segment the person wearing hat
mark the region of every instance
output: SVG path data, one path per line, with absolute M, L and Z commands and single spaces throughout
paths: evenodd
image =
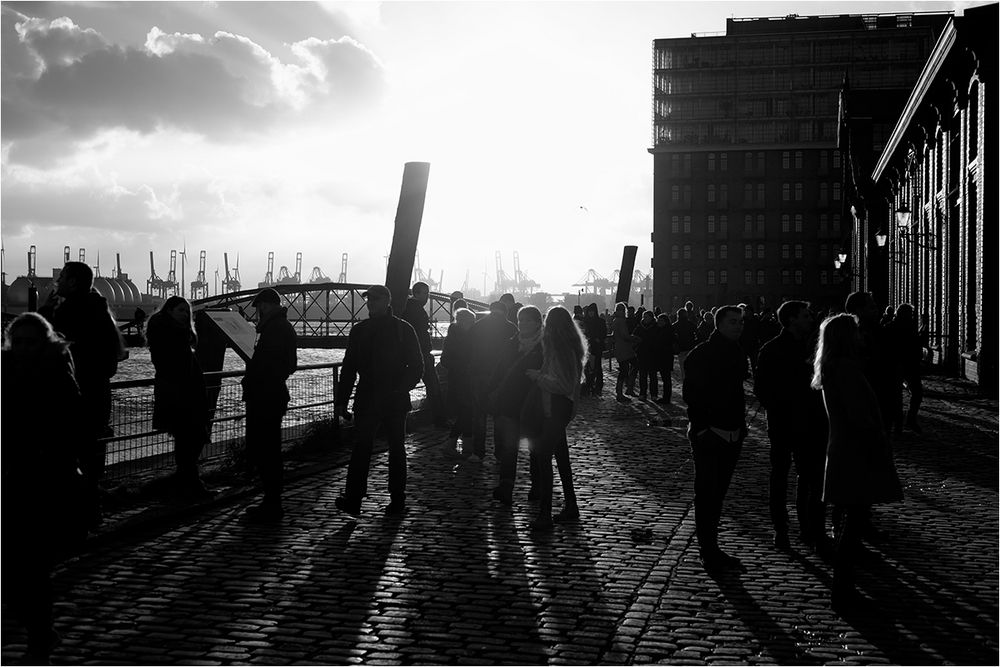
M 348 402 L 357 382 L 354 398 L 354 443 L 348 470 L 345 491 L 334 501 L 337 508 L 353 516 L 360 514 L 362 500 L 367 494 L 367 484 L 375 434 L 380 425 L 384 427 L 388 442 L 388 488 L 391 500 L 385 511 L 389 516 L 401 514 L 405 509 L 407 466 L 405 446 L 406 417 L 411 408 L 410 392 L 420 380 L 424 371 L 423 357 L 416 333 L 410 324 L 392 314 L 390 290 L 383 285 L 373 285 L 361 295 L 367 300 L 369 318 L 352 326 L 336 392 L 335 411 L 339 417 L 348 418 Z
M 246 511 L 247 518 L 252 521 L 269 522 L 280 520 L 283 514 L 281 501 L 283 469 L 281 454 L 281 423 L 290 399 L 286 380 L 297 368 L 297 343 L 295 331 L 287 319 L 287 309 L 281 306 L 279 293 L 271 288 L 265 288 L 256 295 L 250 305 L 256 308 L 258 319 L 256 328 L 258 335 L 252 357 L 247 363 L 246 372 L 242 380 L 243 398 L 246 404 L 246 449 L 248 457 L 260 476 L 263 489 L 262 503 L 249 507 Z

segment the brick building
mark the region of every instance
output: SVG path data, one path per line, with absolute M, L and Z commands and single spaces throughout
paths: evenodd
M 831 263 L 849 245 L 850 233 L 842 189 L 844 167 L 838 147 L 840 94 L 846 75 L 855 90 L 877 92 L 879 107 L 889 118 L 872 126 L 874 145 L 883 145 L 917 77 L 949 14 L 856 15 L 728 19 L 726 34 L 655 40 L 653 46 L 653 141 L 654 175 L 653 266 L 655 306 L 673 310 L 692 298 L 700 307 L 742 301 L 776 307 L 784 298 L 804 298 L 824 304 L 841 302 L 850 285 Z

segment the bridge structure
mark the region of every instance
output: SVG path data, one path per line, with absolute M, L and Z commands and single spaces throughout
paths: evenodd
M 289 321 L 298 335 L 298 346 L 304 348 L 346 348 L 351 326 L 368 317 L 363 294 L 371 285 L 334 282 L 302 284 L 277 284 L 270 286 L 279 293 Z M 250 305 L 253 298 L 260 290 L 256 289 L 229 292 L 192 301 L 192 310 L 208 309 L 237 311 L 248 321 L 257 323 L 257 309 Z M 440 347 L 452 318 L 453 303 L 449 294 L 431 292 L 426 307 L 431 324 L 431 338 L 436 347 Z M 466 299 L 469 309 L 478 314 L 489 312 L 488 304 Z

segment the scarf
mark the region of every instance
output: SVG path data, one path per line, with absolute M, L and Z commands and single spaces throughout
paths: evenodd
M 518 351 L 521 355 L 532 349 L 541 342 L 542 330 L 540 327 L 536 334 L 530 338 L 526 338 L 519 333 L 518 336 Z

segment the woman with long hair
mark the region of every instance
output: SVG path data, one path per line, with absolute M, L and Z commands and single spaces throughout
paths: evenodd
M 580 392 L 582 372 L 587 358 L 587 341 L 568 311 L 560 306 L 554 306 L 547 312 L 542 337 L 542 365 L 540 370 L 527 372 L 528 377 L 540 386 L 543 417 L 541 437 L 534 441 L 539 497 L 539 516 L 532 525 L 532 531 L 551 531 L 554 522 L 574 521 L 580 517 L 573 483 L 566 432 L 567 425 L 574 415 Z M 553 454 L 557 462 L 563 490 L 563 509 L 553 518 L 552 511 L 553 472 L 552 467 Z
M 82 478 L 77 465 L 82 446 L 78 430 L 81 417 L 81 399 L 68 346 L 42 316 L 31 312 L 18 315 L 4 331 L 2 358 L 2 388 L 3 558 L 4 600 L 27 631 L 27 652 L 24 664 L 48 664 L 49 655 L 58 639 L 53 627 L 52 568 L 86 532 Z
M 168 298 L 159 311 L 149 318 L 146 334 L 151 360 L 154 366 L 154 396 L 153 429 L 169 432 L 175 438 L 176 482 L 180 490 L 197 493 L 207 493 L 206 489 L 199 476 L 198 461 L 205 444 L 209 442 L 209 410 L 203 373 L 195 353 L 197 340 L 189 301 L 177 295 Z
M 856 317 L 840 313 L 827 319 L 821 324 L 814 363 L 812 387 L 821 390 L 829 421 L 829 430 L 823 491 L 823 501 L 834 505 L 837 525 L 832 600 L 834 606 L 851 607 L 867 602 L 855 589 L 854 566 L 862 531 L 867 523 L 871 505 L 902 500 L 902 489 L 896 473 L 876 396 L 864 375 L 860 354 L 861 339 Z

